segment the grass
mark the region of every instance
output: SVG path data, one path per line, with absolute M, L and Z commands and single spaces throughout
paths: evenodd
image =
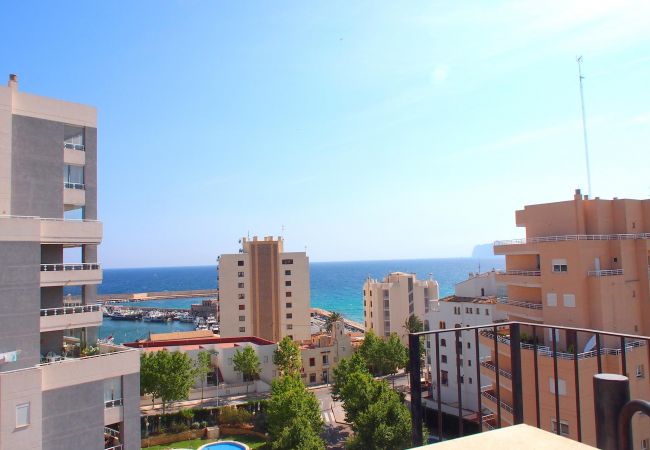
M 200 439 L 181 441 L 169 444 L 146 447 L 146 450 L 165 450 L 177 448 L 186 449 L 191 449 L 196 450 L 201 446 L 211 441 Z M 263 440 L 254 436 L 242 435 L 224 435 L 219 438 L 219 440 L 231 440 L 240 442 L 246 444 L 252 449 L 261 449 L 265 443 Z

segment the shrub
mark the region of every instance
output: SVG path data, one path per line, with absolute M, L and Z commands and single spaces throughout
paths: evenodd
M 194 429 L 199 429 L 200 427 L 200 423 L 198 422 L 194 422 L 191 424 L 191 428 Z
M 208 425 L 209 424 L 205 421 L 201 421 L 203 422 L 200 422 L 200 428 L 206 428 Z
M 219 417 L 219 423 L 226 425 L 239 425 L 245 423 L 250 423 L 252 418 L 252 414 L 244 409 L 241 409 L 234 407 L 230 408 L 224 408 L 220 410 Z

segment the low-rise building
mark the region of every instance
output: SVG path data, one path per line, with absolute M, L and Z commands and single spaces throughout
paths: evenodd
M 309 341 L 303 341 L 300 347 L 302 360 L 302 365 L 301 374 L 303 381 L 306 385 L 326 384 L 332 381 L 333 369 L 338 366 L 339 362 L 343 359 L 352 356 L 353 350 L 352 338 L 346 333 L 344 321 L 339 321 L 333 324 L 331 333 L 313 335 Z

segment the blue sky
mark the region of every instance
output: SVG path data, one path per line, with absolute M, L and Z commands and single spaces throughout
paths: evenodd
M 217 2 L 216 1 L 8 2 L 3 5 L 4 37 L 0 52 L 0 73 L 18 73 L 21 90 L 95 105 L 99 111 L 99 207 L 105 230 L 100 256 L 106 267 L 126 267 L 212 264 L 220 253 L 237 252 L 237 240 L 245 234 L 279 235 L 284 225 L 285 249 L 306 250 L 313 261 L 469 256 L 474 245 L 524 234 L 514 223 L 514 211 L 528 204 L 571 199 L 575 187 L 587 192 L 575 55 L 582 54 L 594 194 L 603 197 L 649 198 L 650 88 L 650 5 L 647 1 L 389 2 Z

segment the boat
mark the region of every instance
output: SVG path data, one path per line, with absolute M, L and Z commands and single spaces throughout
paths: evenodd
M 124 320 L 131 321 L 142 320 L 142 313 L 137 311 L 121 310 L 114 310 L 110 316 L 111 320 Z
M 194 321 L 194 317 L 188 312 L 184 312 L 182 313 L 181 313 L 177 316 L 179 321 L 185 323 L 193 323 Z
M 163 322 L 167 319 L 163 313 L 159 311 L 156 310 L 148 312 L 144 318 L 145 321 L 152 322 Z

